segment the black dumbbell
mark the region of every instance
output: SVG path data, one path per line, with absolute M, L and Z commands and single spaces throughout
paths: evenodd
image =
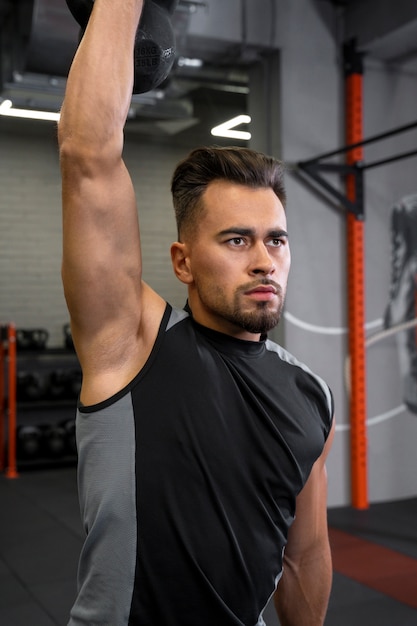
M 133 94 L 144 93 L 155 89 L 167 78 L 175 59 L 175 37 L 172 26 L 171 18 L 179 0 L 145 0 L 135 40 L 134 59 L 134 81 Z M 66 0 L 72 14 L 81 27 L 81 36 L 86 28 L 95 0 Z

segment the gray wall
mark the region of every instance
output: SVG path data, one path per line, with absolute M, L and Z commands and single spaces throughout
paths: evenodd
M 60 281 L 61 236 L 60 231 L 60 184 L 54 124 L 0 119 L 0 322 L 14 321 L 19 327 L 46 327 L 50 333 L 50 345 L 62 345 L 62 326 L 68 319 Z M 287 182 L 289 200 L 288 214 L 293 260 L 286 308 L 285 329 L 286 347 L 328 381 L 335 395 L 338 430 L 328 464 L 329 480 L 329 504 L 333 506 L 350 503 L 348 404 L 349 399 L 344 376 L 346 353 L 346 267 L 345 216 L 294 174 L 288 173 Z M 308 0 L 285 1 L 279 4 L 277 35 L 281 51 L 280 104 L 282 158 L 291 163 L 343 146 L 343 85 L 337 24 L 330 4 Z M 417 417 L 401 409 L 393 418 L 384 419 L 385 413 L 402 405 L 402 391 L 396 340 L 390 339 L 368 349 L 369 497 L 373 501 L 416 495 L 417 458 L 414 452 L 417 430 Z M 126 158 L 137 187 L 143 235 L 145 277 L 164 297 L 181 306 L 186 292 L 172 275 L 169 258 L 169 245 L 176 237 L 169 192 L 169 180 L 174 165 L 189 148 L 174 141 L 162 143 L 127 133 Z M 389 219 L 392 206 L 401 196 L 417 191 L 415 158 L 370 171 L 366 175 L 366 288 L 368 321 L 382 318 L 387 301 L 390 272 L 390 242 Z M 365 63 L 365 107 L 364 134 L 369 136 L 414 120 L 417 91 L 416 69 L 412 64 L 393 66 L 368 58 Z M 410 138 L 400 137 L 388 141 L 388 149 L 398 152 L 409 147 Z M 366 159 L 381 155 L 381 147 L 367 148 Z

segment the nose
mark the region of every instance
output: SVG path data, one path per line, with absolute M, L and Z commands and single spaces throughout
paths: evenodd
M 251 260 L 250 271 L 251 275 L 261 275 L 265 276 L 273 274 L 275 271 L 275 262 L 268 249 L 266 245 L 262 242 L 253 247 Z

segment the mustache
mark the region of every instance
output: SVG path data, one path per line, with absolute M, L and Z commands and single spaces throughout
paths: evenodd
M 276 290 L 277 295 L 282 296 L 283 294 L 283 290 L 280 284 L 270 279 L 262 278 L 257 280 L 246 283 L 240 286 L 237 291 L 243 293 L 253 290 L 260 286 L 271 286 Z

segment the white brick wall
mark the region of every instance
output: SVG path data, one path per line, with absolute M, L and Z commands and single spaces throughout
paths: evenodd
M 47 346 L 59 346 L 63 344 L 62 326 L 68 318 L 60 277 L 61 253 L 61 195 L 58 156 L 54 124 L 21 120 L 10 120 L 0 119 L 0 324 L 14 321 L 19 328 L 45 328 L 51 334 Z M 177 161 L 188 152 L 188 148 L 151 143 L 132 134 L 127 136 L 125 156 L 136 187 L 141 221 L 145 279 L 164 297 L 174 304 L 181 306 L 187 293 L 172 273 L 169 251 L 170 243 L 176 239 L 176 230 L 169 187 L 171 175 Z

